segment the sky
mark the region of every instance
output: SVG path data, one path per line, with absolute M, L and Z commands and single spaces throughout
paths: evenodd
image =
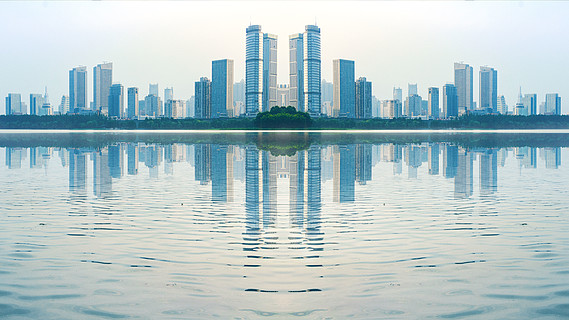
M 304 31 L 304 25 L 316 23 L 322 30 L 322 78 L 332 82 L 332 59 L 349 59 L 355 61 L 356 77 L 364 76 L 372 82 L 374 95 L 380 100 L 391 99 L 393 87 L 401 87 L 406 97 L 408 83 L 418 83 L 419 94 L 427 100 L 427 87 L 439 87 L 454 81 L 453 63 L 463 61 L 474 68 L 474 100 L 478 102 L 479 66 L 491 66 L 498 70 L 498 95 L 504 95 L 510 108 L 515 104 L 521 87 L 523 93 L 537 93 L 539 105 L 545 98 L 545 93 L 558 92 L 562 98 L 562 113 L 569 113 L 569 40 L 569 2 L 561 1 L 520 2 L 384 1 L 166 1 L 28 1 L 0 2 L 0 98 L 0 114 L 5 114 L 4 99 L 8 93 L 19 93 L 29 106 L 29 93 L 43 93 L 47 85 L 51 104 L 58 107 L 62 94 L 68 94 L 68 70 L 81 65 L 88 68 L 88 100 L 92 101 L 93 66 L 103 62 L 113 62 L 113 82 L 140 88 L 140 97 L 148 94 L 148 83 L 159 83 L 161 97 L 165 87 L 174 87 L 174 99 L 189 99 L 193 94 L 195 81 L 204 76 L 211 78 L 211 61 L 226 58 L 235 60 L 235 82 L 245 77 L 245 28 L 251 24 L 261 24 L 262 31 L 278 35 L 278 84 L 289 84 L 288 36 Z

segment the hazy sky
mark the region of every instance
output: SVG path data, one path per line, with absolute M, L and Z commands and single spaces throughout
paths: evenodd
M 342 58 L 356 60 L 356 77 L 364 76 L 373 82 L 373 94 L 381 100 L 391 98 L 393 86 L 400 86 L 406 96 L 408 83 L 418 83 L 420 95 L 426 100 L 428 87 L 453 82 L 453 63 L 463 61 L 474 67 L 474 101 L 478 100 L 478 68 L 484 64 L 498 69 L 498 92 L 506 96 L 506 102 L 511 107 L 516 102 L 520 85 L 524 93 L 538 93 L 538 104 L 544 100 L 545 93 L 558 92 L 562 97 L 563 113 L 569 112 L 569 18 L 569 2 L 477 2 L 439 2 L 327 1 L 305 2 L 240 1 L 138 2 L 133 1 L 59 2 L 1 2 L 0 7 L 0 98 L 0 115 L 5 113 L 4 98 L 10 92 L 21 93 L 25 102 L 29 105 L 29 93 L 42 93 L 47 85 L 52 105 L 58 106 L 62 95 L 68 93 L 68 71 L 75 66 L 84 65 L 88 68 L 88 100 L 92 100 L 92 67 L 104 61 L 113 62 L 113 82 L 139 87 L 141 96 L 148 94 L 148 83 L 159 83 L 161 96 L 165 87 L 173 87 L 175 99 L 186 99 L 193 95 L 194 83 L 202 76 L 211 77 L 211 60 L 227 58 L 235 60 L 235 81 L 244 78 L 245 28 L 250 24 L 260 24 L 264 32 L 278 34 L 278 82 L 288 84 L 288 35 L 303 31 L 306 24 L 318 23 L 322 36 L 322 78 L 331 81 L 333 59 Z

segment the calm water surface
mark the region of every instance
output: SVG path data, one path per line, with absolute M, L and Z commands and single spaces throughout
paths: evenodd
M 160 134 L 156 133 L 28 134 L 0 133 L 0 318 L 19 319 L 161 318 L 168 319 L 240 318 L 309 319 L 448 318 L 555 319 L 569 316 L 569 134 L 363 134 Z

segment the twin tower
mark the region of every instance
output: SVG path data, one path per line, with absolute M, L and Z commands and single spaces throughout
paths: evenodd
M 313 117 L 321 117 L 321 41 L 320 28 L 314 25 L 306 25 L 305 32 L 289 35 L 290 82 L 289 90 L 290 100 L 290 105 L 300 111 L 307 112 Z M 245 98 L 246 116 L 253 117 L 259 112 L 271 110 L 270 108 L 279 104 L 277 97 L 277 35 L 263 33 L 260 25 L 252 25 L 246 28 L 246 79 Z

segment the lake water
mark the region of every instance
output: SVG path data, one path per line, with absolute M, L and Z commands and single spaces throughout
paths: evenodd
M 19 319 L 163 318 L 168 319 L 288 319 L 469 318 L 504 319 L 569 318 L 569 133 L 281 133 L 142 133 L 28 133 L 0 132 L 0 318 Z

